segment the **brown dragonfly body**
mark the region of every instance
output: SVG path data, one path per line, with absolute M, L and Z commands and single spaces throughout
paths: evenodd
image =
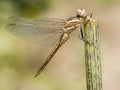
M 57 19 L 49 19 L 33 20 L 29 20 L 21 19 L 13 17 L 9 19 L 8 18 L 7 28 L 10 30 L 8 31 L 24 39 L 41 45 L 41 43 L 37 41 L 39 40 L 37 39 L 39 39 L 41 34 L 51 34 L 51 36 L 50 37 L 54 35 L 56 39 L 54 40 L 53 45 L 54 43 L 56 44 L 54 48 L 48 56 L 44 61 L 46 62 L 42 63 L 42 66 L 39 67 L 37 71 L 37 72 L 34 77 L 38 76 L 44 69 L 50 61 L 51 59 L 62 45 L 69 39 L 69 34 L 75 30 L 76 28 L 80 28 L 80 30 L 82 30 L 84 26 L 85 23 L 91 19 L 91 14 L 86 14 L 85 10 L 83 9 L 78 9 L 77 11 L 77 15 L 73 17 L 68 18 L 67 20 Z M 83 31 L 81 31 L 81 39 L 83 39 Z M 34 36 L 31 35 L 36 35 Z M 38 33 L 38 37 L 37 35 Z M 47 30 L 48 29 L 50 30 Z

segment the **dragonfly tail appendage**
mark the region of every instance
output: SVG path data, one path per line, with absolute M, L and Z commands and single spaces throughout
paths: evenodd
M 42 67 L 39 67 L 34 77 L 37 77 L 44 69 L 50 61 L 50 57 L 49 60 L 47 57 L 48 60 L 44 63 Z

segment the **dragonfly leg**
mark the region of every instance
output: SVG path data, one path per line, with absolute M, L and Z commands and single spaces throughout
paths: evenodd
M 93 45 L 93 42 L 90 42 L 85 38 L 84 33 L 84 24 L 82 24 L 79 30 L 80 33 L 78 35 L 79 39 L 80 39 L 85 42 L 91 45 Z
M 84 23 L 83 21 L 83 25 L 86 25 L 92 18 L 92 14 L 90 12 L 87 16 L 86 20 L 85 21 Z
M 84 28 L 83 24 L 82 24 L 79 30 L 79 34 L 78 35 L 79 39 L 80 39 L 85 42 L 89 42 L 85 39 L 83 31 L 84 29 Z

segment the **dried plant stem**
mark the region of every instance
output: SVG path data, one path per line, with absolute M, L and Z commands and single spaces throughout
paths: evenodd
M 98 23 L 96 20 L 92 20 L 88 22 L 85 26 L 84 33 L 84 38 L 90 43 L 85 42 L 85 56 L 86 72 L 86 76 L 87 86 L 87 90 L 102 90 L 102 74 L 101 65 L 100 50 L 100 40 L 99 36 L 100 38 Z

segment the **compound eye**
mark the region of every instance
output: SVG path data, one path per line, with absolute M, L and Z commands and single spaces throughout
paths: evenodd
M 76 17 L 80 18 L 81 16 L 77 14 Z

